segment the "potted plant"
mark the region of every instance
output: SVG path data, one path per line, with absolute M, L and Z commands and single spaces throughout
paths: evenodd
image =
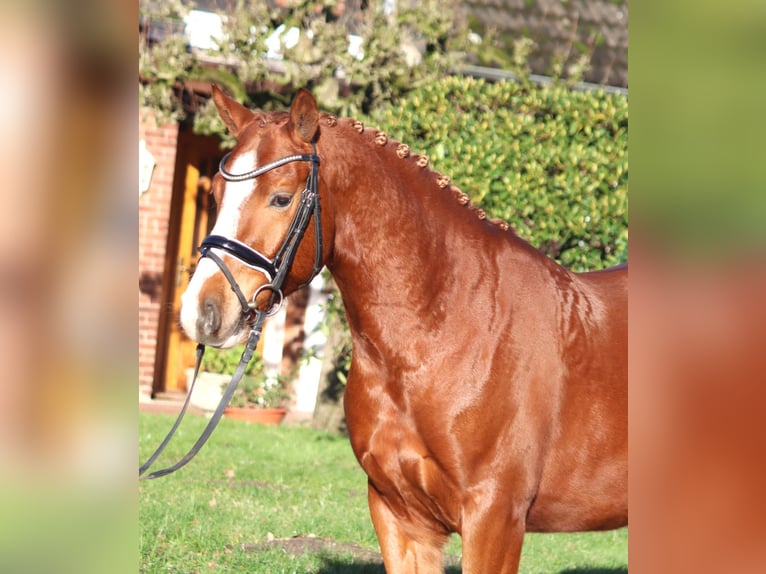
M 268 377 L 265 373 L 263 360 L 256 352 L 248 364 L 240 381 L 224 413 L 225 417 L 265 424 L 280 424 L 287 412 L 286 404 L 289 397 L 282 380 Z M 214 368 L 227 375 L 227 379 L 219 384 L 220 392 L 223 393 L 230 381 L 239 363 L 242 351 L 241 346 L 225 350 L 213 349 L 213 357 L 208 369 Z
M 264 371 L 264 363 L 259 354 L 255 353 L 246 367 L 243 375 L 228 405 L 224 411 L 224 416 L 241 420 L 248 420 L 265 424 L 279 424 L 284 418 L 287 412 L 285 406 L 290 396 L 286 390 L 282 380 L 267 377 Z M 242 355 L 242 346 L 226 349 L 206 348 L 191 402 L 204 410 L 211 411 L 216 409 L 222 396 L 238 366 Z M 187 376 L 193 376 L 193 368 Z

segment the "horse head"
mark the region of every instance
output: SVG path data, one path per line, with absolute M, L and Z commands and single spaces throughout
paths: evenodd
M 228 347 L 244 341 L 255 311 L 272 312 L 286 296 L 311 280 L 323 266 L 329 252 L 333 230 L 331 218 L 320 209 L 318 172 L 319 160 L 316 149 L 319 115 L 315 100 L 307 90 L 299 90 L 289 112 L 254 113 L 228 97 L 214 85 L 213 99 L 222 120 L 237 141 L 235 148 L 221 160 L 219 171 L 213 179 L 212 190 L 218 209 L 215 225 L 200 247 L 202 257 L 182 298 L 181 325 L 192 339 L 211 346 Z

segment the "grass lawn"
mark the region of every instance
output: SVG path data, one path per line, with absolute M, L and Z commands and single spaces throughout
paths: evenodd
M 191 463 L 175 474 L 139 484 L 139 571 L 145 574 L 164 573 L 252 572 L 261 574 L 304 573 L 333 574 L 384 573 L 366 503 L 366 478 L 351 452 L 348 440 L 304 428 L 265 427 L 224 419 L 205 447 Z M 520 573 L 619 574 L 627 572 L 627 529 L 602 533 L 526 535 Z M 172 416 L 141 413 L 139 418 L 141 463 L 149 456 L 172 424 Z M 208 420 L 190 415 L 156 467 L 177 460 L 197 438 Z M 450 574 L 459 573 L 460 539 L 454 535 L 446 550 Z

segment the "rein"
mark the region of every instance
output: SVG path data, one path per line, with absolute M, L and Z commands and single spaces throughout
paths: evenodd
M 312 165 L 298 208 L 282 244 L 272 260 L 238 240 L 217 235 L 210 235 L 202 241 L 199 250 L 202 257 L 209 257 L 218 265 L 240 303 L 244 320 L 250 327 L 250 332 L 242 355 L 232 378 L 223 394 L 220 402 L 203 432 L 189 451 L 174 465 L 144 475 L 167 445 L 179 426 L 187 410 L 205 350 L 204 344 L 198 344 L 193 379 L 178 417 L 158 448 L 139 468 L 139 480 L 153 479 L 172 473 L 186 465 L 199 451 L 209 438 L 220 420 L 239 383 L 260 339 L 265 319 L 277 313 L 284 302 L 282 287 L 295 256 L 298 247 L 313 215 L 315 234 L 315 259 L 311 276 L 304 284 L 308 284 L 322 269 L 322 241 L 320 204 L 318 190 L 318 173 L 319 157 L 316 150 L 316 144 L 312 142 L 313 153 L 287 156 L 244 174 L 234 174 L 226 170 L 224 165 L 231 152 L 222 157 L 218 171 L 226 181 L 237 182 L 253 179 L 273 169 L 294 161 L 310 161 Z M 248 301 L 224 261 L 213 249 L 220 250 L 246 265 L 263 273 L 270 282 L 259 287 Z M 256 302 L 258 295 L 265 289 L 271 292 L 266 311 L 258 310 Z

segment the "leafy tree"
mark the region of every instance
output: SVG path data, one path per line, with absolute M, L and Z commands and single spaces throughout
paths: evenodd
M 230 0 L 223 15 L 222 33 L 214 48 L 200 51 L 188 47 L 182 34 L 184 18 L 194 6 L 190 0 L 174 0 L 158 3 L 140 0 L 141 16 L 139 66 L 140 105 L 154 109 L 165 120 L 193 120 L 195 132 L 206 134 L 217 134 L 231 142 L 210 101 L 197 98 L 188 88 L 191 82 L 201 80 L 220 84 L 245 105 L 264 109 L 285 107 L 298 87 L 307 87 L 312 91 L 323 109 L 343 115 L 360 115 L 391 102 L 417 87 L 436 80 L 461 61 L 467 44 L 468 30 L 457 0 L 401 1 L 397 3 L 329 0 L 324 2 L 301 0 L 274 2 Z

